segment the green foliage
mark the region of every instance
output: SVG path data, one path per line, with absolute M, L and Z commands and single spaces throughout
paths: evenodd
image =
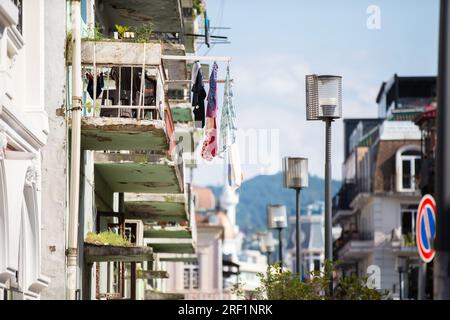
M 129 241 L 118 234 L 113 232 L 110 230 L 106 231 L 104 231 L 97 234 L 98 233 L 92 232 L 88 232 L 87 236 L 86 237 L 85 242 L 92 244 L 101 245 L 124 246 L 130 246 L 132 245 Z
M 115 25 L 116 30 L 118 33 L 119 39 L 123 39 L 124 37 L 124 33 L 128 31 L 129 29 L 129 27 L 128 26 L 124 26 L 116 24 Z
M 378 290 L 367 287 L 366 283 L 367 279 L 359 278 L 355 275 L 338 279 L 333 297 L 330 297 L 327 293 L 329 282 L 328 274 L 335 271 L 335 266 L 329 262 L 325 262 L 322 271 L 314 271 L 309 274 L 309 278 L 305 282 L 301 281 L 299 275 L 288 270 L 282 269 L 279 264 L 268 266 L 266 273 L 259 273 L 258 276 L 260 280 L 260 286 L 256 289 L 254 297 L 259 300 L 361 300 L 377 300 L 386 299 L 388 295 L 387 291 L 380 292 Z M 245 294 L 242 288 L 242 283 L 238 283 L 232 292 L 244 298 Z
M 105 37 L 103 35 L 103 29 L 100 25 L 96 24 L 93 28 L 88 26 L 85 30 L 88 36 L 86 38 L 87 40 L 100 41 L 105 39 Z
M 403 245 L 408 247 L 412 247 L 416 246 L 416 242 L 411 233 L 410 233 L 403 235 Z
M 197 15 L 202 15 L 204 13 L 205 9 L 203 2 L 200 0 L 193 0 L 193 4 L 192 8 L 195 9 Z
M 141 25 L 133 28 L 133 32 L 135 33 L 135 38 L 133 39 L 137 42 L 142 43 L 148 42 L 153 32 L 154 27 L 152 23 L 145 23 Z

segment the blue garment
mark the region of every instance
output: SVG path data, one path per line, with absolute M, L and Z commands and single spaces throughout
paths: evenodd
M 211 75 L 209 81 L 209 89 L 207 101 L 207 106 L 206 115 L 207 117 L 211 117 L 213 118 L 217 116 L 218 107 L 217 100 L 217 74 L 218 66 L 216 62 L 215 61 L 212 68 Z

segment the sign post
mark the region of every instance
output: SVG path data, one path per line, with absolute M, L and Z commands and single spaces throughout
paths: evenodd
M 419 254 L 423 262 L 428 263 L 432 261 L 435 255 L 434 242 L 436 234 L 436 204 L 434 198 L 430 195 L 425 195 L 422 199 L 419 205 L 417 214 L 416 225 L 416 241 L 418 249 Z
M 436 235 L 436 203 L 434 199 L 431 195 L 425 195 L 419 204 L 416 221 L 416 242 L 421 261 L 419 266 L 418 283 L 418 299 L 421 300 L 425 299 L 426 276 L 427 270 L 427 263 L 431 262 L 435 255 L 434 242 Z

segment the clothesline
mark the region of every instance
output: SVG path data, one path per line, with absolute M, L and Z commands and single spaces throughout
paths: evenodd
M 227 62 L 231 61 L 231 57 L 219 56 L 187 56 L 167 55 L 162 55 L 161 58 L 163 60 L 174 60 L 195 61 L 213 61 L 220 62 L 218 61 Z
M 189 83 L 192 81 L 190 80 L 167 80 L 164 82 L 171 83 Z M 220 83 L 223 84 L 227 81 L 223 79 L 221 80 L 217 80 L 217 83 Z M 203 80 L 203 83 L 209 83 L 209 80 Z M 233 82 L 233 79 L 230 79 L 231 82 Z

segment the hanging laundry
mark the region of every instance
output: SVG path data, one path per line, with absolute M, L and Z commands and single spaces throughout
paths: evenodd
M 206 120 L 206 129 L 205 136 L 206 136 L 202 146 L 201 155 L 203 159 L 210 161 L 217 155 L 217 135 L 216 118 L 214 117 L 207 117 Z
M 241 170 L 241 166 L 238 147 L 238 145 L 235 141 L 230 147 L 227 151 L 228 157 L 227 162 L 228 160 L 228 182 L 230 186 L 234 189 L 236 189 L 240 187 L 243 180 L 243 175 Z
M 90 73 L 86 73 L 86 77 L 88 81 L 87 90 L 90 96 L 93 100 L 98 98 L 100 95 L 104 86 L 104 82 L 103 73 L 101 73 L 97 76 L 96 91 L 96 95 L 94 99 L 94 95 L 93 93 L 94 89 L 94 76 Z
M 239 188 L 243 179 L 237 141 L 237 136 L 236 115 L 232 99 L 233 99 L 232 85 L 230 78 L 230 71 L 228 65 L 225 82 L 224 91 L 224 99 L 221 116 L 219 155 L 226 160 L 228 169 L 228 184 L 233 188 Z
M 217 138 L 217 134 L 216 119 L 218 107 L 217 106 L 217 74 L 218 66 L 216 62 L 214 62 L 211 73 L 209 83 L 209 89 L 207 102 L 206 119 L 206 126 L 207 128 L 205 134 L 206 138 L 202 147 L 202 152 L 201 154 L 204 159 L 211 161 L 217 154 L 218 145 Z
M 228 65 L 225 81 L 224 90 L 224 100 L 221 115 L 220 132 L 219 153 L 218 151 L 220 157 L 224 158 L 226 150 L 229 149 L 232 144 L 236 142 L 236 133 L 237 129 L 236 124 L 236 116 L 234 107 L 232 99 L 233 97 L 232 86 L 231 84 L 229 67 Z
M 195 124 L 197 128 L 204 128 L 205 124 L 205 108 L 204 101 L 207 95 L 203 83 L 203 77 L 200 64 L 197 60 L 193 66 L 191 84 L 192 88 L 191 91 L 193 92 L 192 101 L 192 105 L 194 108 L 193 112 L 194 114 Z
M 217 101 L 217 78 L 218 66 L 216 62 L 214 62 L 209 80 L 209 90 L 207 99 L 207 103 L 206 116 L 209 117 L 216 117 L 217 115 L 218 106 Z

